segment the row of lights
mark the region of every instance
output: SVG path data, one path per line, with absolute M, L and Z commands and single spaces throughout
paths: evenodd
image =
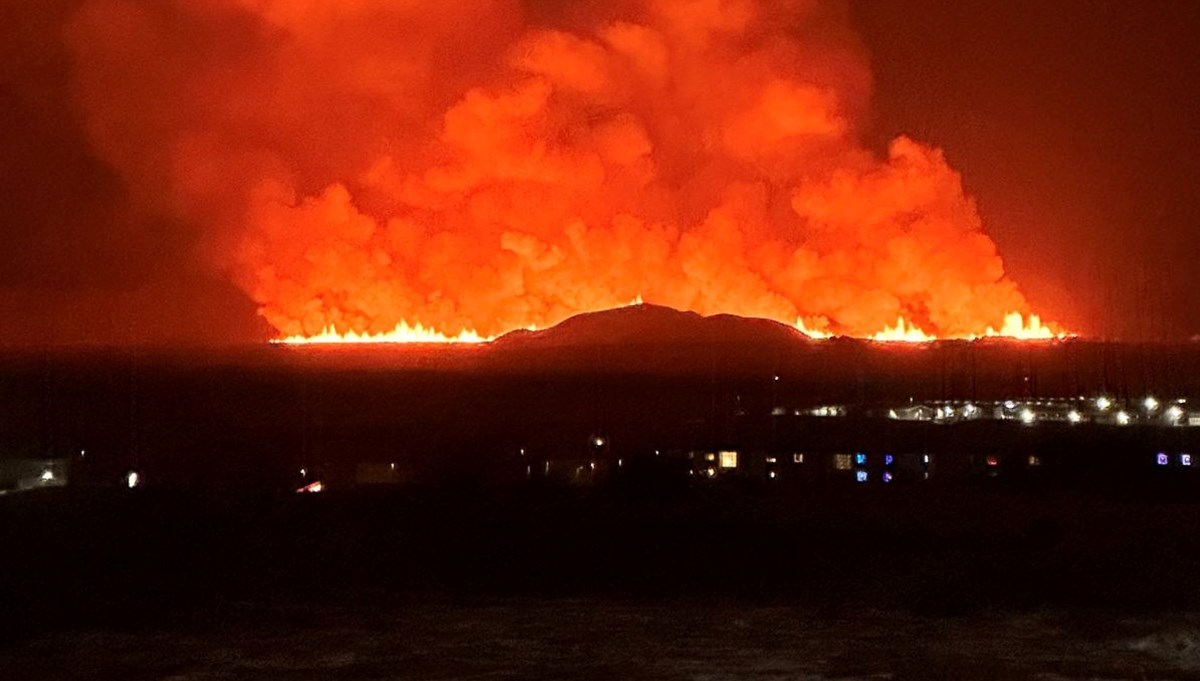
M 1184 410 L 1179 405 L 1185 402 L 1181 399 L 1167 408 L 1163 413 L 1169 422 L 1176 424 L 1184 417 Z M 1023 424 L 1032 425 L 1038 420 L 1037 412 L 1025 405 L 1016 415 Z M 1148 396 L 1143 400 L 1142 405 L 1147 415 L 1155 414 L 1162 405 L 1154 396 Z M 1106 396 L 1099 396 L 1094 402 L 1096 409 L 1102 413 L 1107 413 L 1114 405 L 1112 399 Z M 1129 425 L 1134 417 L 1127 411 L 1121 408 L 1114 415 L 1114 419 L 1118 425 Z M 970 402 L 962 407 L 962 415 L 967 418 L 973 418 L 980 413 L 979 408 Z M 1077 409 L 1071 409 L 1066 416 L 1069 423 L 1078 424 L 1083 422 L 1085 416 Z M 950 418 L 956 415 L 954 407 L 945 404 L 935 416 Z M 1012 400 L 1006 400 L 1002 406 L 1009 411 L 1017 410 L 1018 403 Z

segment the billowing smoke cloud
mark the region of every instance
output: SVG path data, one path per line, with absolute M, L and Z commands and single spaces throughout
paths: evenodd
M 539 6 L 514 0 L 341 0 L 88 0 L 70 25 L 78 96 L 93 144 L 121 174 L 138 205 L 207 230 L 209 255 L 260 305 L 261 314 L 283 334 L 313 333 L 331 325 L 341 330 L 384 332 L 403 320 L 455 333 L 467 327 L 488 335 L 626 303 L 635 298 L 705 313 L 735 312 L 855 334 L 874 332 L 902 316 L 934 333 L 973 334 L 1028 306 L 1004 268 L 956 174 L 937 149 L 900 137 L 881 159 L 858 143 L 856 126 L 867 109 L 871 74 L 840 5 L 810 0 L 633 0 Z

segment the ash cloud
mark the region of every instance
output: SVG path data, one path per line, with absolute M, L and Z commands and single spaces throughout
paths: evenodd
M 457 3 L 383 0 L 87 0 L 71 18 L 66 34 L 74 59 L 73 88 L 93 148 L 117 171 L 138 209 L 202 229 L 206 257 L 258 303 L 260 314 L 282 334 L 311 334 L 331 325 L 342 331 L 383 332 L 403 320 L 454 333 L 469 328 L 487 336 L 518 327 L 550 325 L 574 313 L 621 305 L 635 298 L 697 312 L 757 315 L 853 335 L 871 333 L 903 316 L 933 334 L 974 334 L 1029 306 L 1009 278 L 958 176 L 935 147 L 899 137 L 881 157 L 858 142 L 872 87 L 867 60 L 840 4 L 814 1 L 663 0 L 535 5 L 508 0 Z

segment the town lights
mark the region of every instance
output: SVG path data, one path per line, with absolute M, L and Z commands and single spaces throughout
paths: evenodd
M 1020 419 L 1023 424 L 1028 425 L 1032 425 L 1036 420 L 1036 415 L 1033 410 L 1026 408 L 1020 412 Z
M 1082 420 L 1082 416 L 1079 411 L 1075 410 L 1068 411 L 1067 418 L 1070 424 L 1079 424 Z
M 52 482 L 55 478 L 53 471 L 49 469 L 47 469 L 42 472 L 40 478 L 42 482 Z
M 1116 424 L 1123 426 L 1129 425 L 1131 418 L 1129 414 L 1126 411 L 1122 410 L 1116 413 Z
M 1105 396 L 1101 396 L 1096 399 L 1095 404 L 1098 410 L 1102 411 L 1106 411 L 1112 406 L 1112 402 L 1109 398 Z
M 1148 412 L 1153 412 L 1158 409 L 1159 403 L 1157 399 L 1152 396 L 1147 396 L 1143 402 L 1144 409 Z
M 1183 411 L 1178 405 L 1173 405 L 1164 412 L 1167 420 L 1173 424 L 1177 424 L 1183 417 Z

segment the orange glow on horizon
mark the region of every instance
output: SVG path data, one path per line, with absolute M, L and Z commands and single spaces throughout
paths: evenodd
M 1039 315 L 1031 314 L 1027 317 L 1018 312 L 1006 314 L 999 329 L 989 326 L 980 334 L 938 336 L 927 333 L 917 325 L 900 316 L 895 323 L 875 333 L 862 336 L 837 334 L 810 327 L 802 318 L 790 325 L 803 335 L 814 340 L 827 340 L 835 337 L 856 338 L 883 343 L 929 343 L 941 340 L 976 340 L 988 338 L 1028 341 L 1068 339 L 1075 335 L 1063 331 L 1053 324 L 1043 323 Z M 296 335 L 272 341 L 273 343 L 292 346 L 319 345 L 405 344 L 488 344 L 503 334 L 485 337 L 472 330 L 465 330 L 457 334 L 447 334 L 419 323 L 412 325 L 402 322 L 390 331 L 373 334 L 352 331 L 341 332 L 331 326 L 316 335 L 308 336 Z M 639 295 L 628 306 L 643 305 L 642 299 Z M 535 331 L 537 328 L 513 329 Z
M 312 336 L 293 335 L 273 342 L 288 345 L 383 344 L 466 344 L 491 342 L 495 337 L 484 337 L 472 330 L 465 330 L 456 335 L 448 335 L 432 328 L 427 328 L 419 323 L 411 325 L 403 321 L 390 331 L 374 334 L 351 331 L 341 332 L 331 326 Z
M 77 104 L 94 147 L 150 213 L 203 230 L 202 251 L 253 300 L 264 320 L 288 343 L 481 343 L 517 328 L 547 327 L 578 314 L 615 307 L 637 294 L 674 309 L 777 320 L 807 335 L 907 341 L 997 336 L 1053 338 L 1059 330 L 1042 326 L 1005 264 L 962 177 L 935 143 L 899 135 L 880 151 L 861 142 L 872 82 L 869 59 L 839 3 L 668 0 L 592 3 L 570 21 L 534 20 L 520 2 L 448 3 L 435 0 L 359 0 L 341 4 L 293 0 L 160 0 L 152 4 L 96 0 L 72 22 Z M 208 41 L 232 34 L 246 38 L 236 49 Z

